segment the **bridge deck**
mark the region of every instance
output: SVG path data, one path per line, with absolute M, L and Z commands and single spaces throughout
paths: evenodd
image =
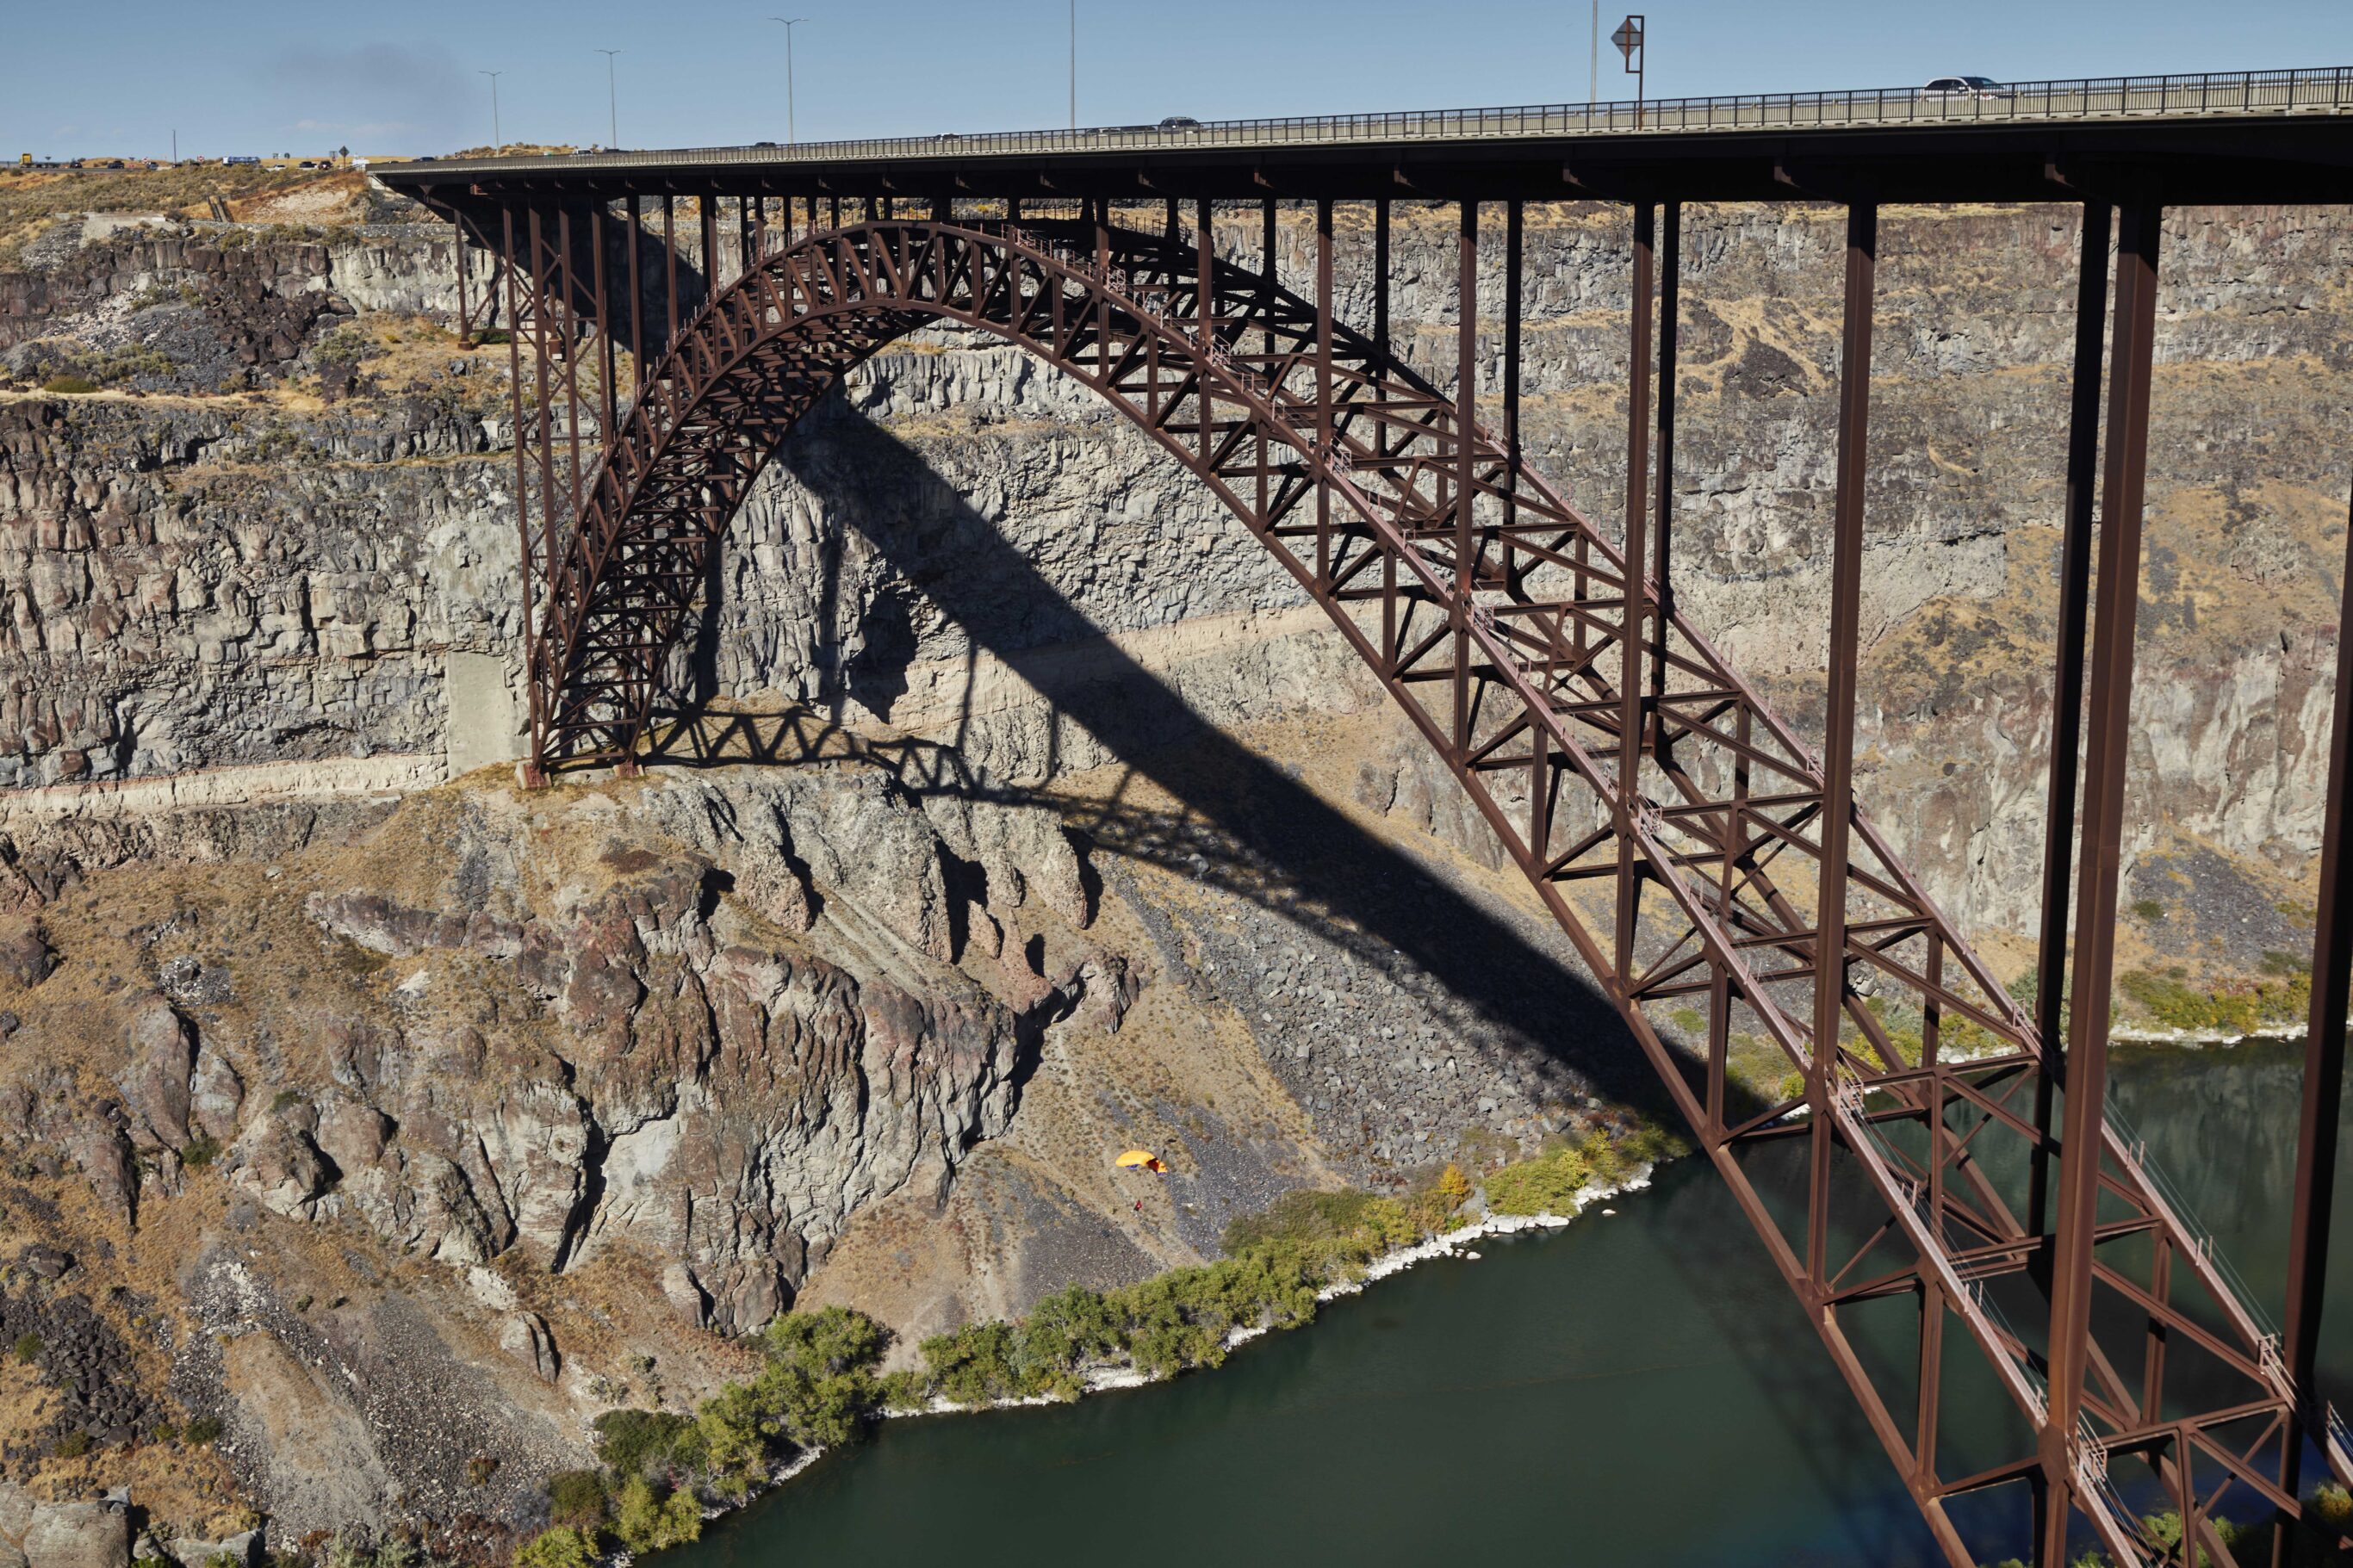
M 411 163 L 377 169 L 391 184 L 423 195 L 575 191 L 583 195 L 714 192 L 723 195 L 927 196 L 936 194 L 1253 197 L 1293 195 L 1561 199 L 1586 195 L 1736 200 L 1841 199 L 1861 192 L 1895 202 L 2069 199 L 2077 184 L 2131 184 L 2167 203 L 2353 201 L 2353 67 L 2011 84 L 1996 96 L 1929 95 L 1917 87 L 1448 110 L 1310 116 L 1144 126 Z

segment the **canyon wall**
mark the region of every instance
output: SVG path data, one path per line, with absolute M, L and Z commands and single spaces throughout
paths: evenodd
M 499 351 L 430 355 L 405 347 L 374 395 L 318 409 L 280 396 L 10 401 L 0 406 L 0 575 L 9 593 L 0 770 L 10 785 L 130 779 L 237 764 L 501 752 L 450 736 L 512 728 L 517 622 Z M 1370 700 L 1293 586 L 1174 464 L 1074 384 L 994 342 L 937 331 L 895 345 L 787 442 L 733 531 L 678 683 L 680 698 L 778 696 L 945 738 L 994 774 L 1033 781 L 1114 753 L 1051 696 L 1055 683 L 1103 679 L 1098 638 L 1172 682 L 1208 722 Z M 1863 614 L 1862 795 L 1965 925 L 2022 930 L 2039 861 L 2052 594 L 2073 321 L 2075 216 L 2060 207 L 1891 211 L 1883 223 Z M 2317 847 L 2319 771 L 2344 511 L 2348 226 L 2336 210 L 2182 211 L 2168 220 L 2133 780 L 2137 855 L 2178 857 L 2198 847 L 2292 883 Z M 1818 731 L 1836 349 L 1838 215 L 1804 206 L 1693 210 L 1686 220 L 1674 560 L 1680 606 L 1810 731 Z M 446 235 L 380 225 L 331 240 L 227 248 L 121 229 L 73 249 L 0 321 L 0 342 L 171 341 L 145 318 L 209 311 L 234 339 L 267 338 L 279 298 L 328 299 L 310 341 L 259 364 L 290 386 L 316 367 L 320 337 L 352 313 L 445 310 L 455 302 Z M 1596 517 L 1621 513 L 1626 225 L 1615 209 L 1571 205 L 1530 215 L 1525 420 L 1532 459 Z M 1400 207 L 1394 307 L 1406 353 L 1450 383 L 1454 288 L 1443 214 Z M 1368 319 L 1366 234 L 1343 228 L 1341 298 L 1351 319 Z M 1303 281 L 1307 235 L 1282 230 L 1282 275 Z M 1253 263 L 1254 225 L 1234 223 L 1224 248 Z M 1488 332 L 1485 392 L 1500 374 L 1500 333 Z
M 892 345 L 787 439 L 731 531 L 672 677 L 677 768 L 523 796 L 510 783 L 522 698 L 506 347 L 459 348 L 448 233 L 376 210 L 316 233 L 107 217 L 53 226 L 0 284 L 0 1208 L 36 1237 L 0 1275 L 0 1323 L 31 1322 L 111 1377 L 0 1383 L 0 1409 L 30 1411 L 0 1466 L 53 1479 L 77 1431 L 200 1529 L 233 1492 L 295 1534 L 419 1518 L 455 1536 L 533 1528 L 546 1475 L 586 1458 L 586 1418 L 622 1403 L 681 1407 L 743 1365 L 737 1335 L 796 1301 L 858 1303 L 912 1341 L 1078 1281 L 1107 1285 L 1217 1254 L 1225 1224 L 1300 1184 L 1392 1185 L 1654 1105 L 1645 1069 L 1448 779 L 1288 579 L 1173 461 L 1073 382 L 985 337 L 935 330 Z M 2182 212 L 2168 220 L 2131 785 L 2133 953 L 2238 973 L 2306 941 L 2346 521 L 2349 226 L 2338 211 Z M 2038 878 L 2076 223 L 2064 207 L 1886 213 L 1866 521 L 1860 791 L 1940 899 L 2013 970 Z M 1840 216 L 1805 206 L 1687 212 L 1672 558 L 1679 605 L 1798 724 L 1820 731 Z M 1529 213 L 1525 409 L 1531 459 L 1594 517 L 1621 516 L 1628 226 L 1620 210 L 1575 204 Z M 1406 354 L 1451 382 L 1451 216 L 1399 207 L 1394 306 Z M 166 1403 L 225 1424 L 210 1481 L 152 1459 Z M 1341 294 L 1352 321 L 1371 317 L 1364 227 L 1343 229 Z M 1171 1177 L 1136 1185 L 1109 1158 L 1137 1144 L 1164 1153 Z M 1286 219 L 1277 268 L 1303 283 L 1309 236 Z M 1236 220 L 1220 247 L 1254 263 L 1257 223 Z M 1481 392 L 1492 405 L 1501 338 L 1488 331 Z

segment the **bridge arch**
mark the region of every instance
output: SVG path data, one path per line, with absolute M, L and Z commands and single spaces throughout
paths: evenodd
M 863 361 L 911 330 L 949 321 L 1007 339 L 1092 387 L 1197 476 L 1306 590 L 1450 768 L 1617 1007 L 1809 1313 L 1899 1471 L 1935 1479 L 1934 1408 L 1914 1409 L 1849 1338 L 1848 1315 L 1897 1294 L 1915 1299 L 1921 1359 L 1954 1327 L 2040 1439 L 2050 1421 L 2042 1347 L 2004 1322 L 1981 1282 L 2024 1269 L 2038 1230 L 1969 1147 L 1987 1128 L 2058 1152 L 2013 1106 L 2052 1067 L 2031 1022 L 1817 756 L 1599 528 L 1473 417 L 1466 392 L 1445 393 L 1333 318 L 1326 251 L 1314 302 L 1172 240 L 1095 225 L 885 219 L 828 229 L 763 257 L 702 306 L 645 378 L 565 528 L 526 539 L 533 774 L 596 763 L 634 769 L 667 664 L 727 526 L 786 433 Z M 2244 1395 L 2218 1410 L 2282 1412 L 2292 1398 L 2263 1328 L 2122 1138 L 2104 1127 L 2099 1153 L 2122 1199 L 2217 1308 L 2219 1328 L 2139 1295 L 2153 1325 L 2193 1334 Z M 1815 1209 L 1792 1228 L 1738 1157 L 1751 1140 L 1793 1131 L 1801 1106 L 1816 1129 Z M 1805 1088 L 1736 1124 L 1727 1113 L 1728 1038 L 1737 1028 L 1777 1048 Z M 1837 927 L 1812 907 L 1813 878 L 1785 887 L 1785 862 L 1822 861 L 1834 832 L 1848 860 Z M 2064 1472 L 2071 1500 L 2119 1553 L 2132 1544 L 2126 1515 L 2103 1499 L 2104 1472 Z M 2186 1428 L 2152 1464 L 2171 1483 L 2220 1440 Z M 1870 1209 L 1855 1237 L 1833 1237 L 1828 1189 L 1833 1154 L 1842 1191 Z M 1969 1562 L 1940 1490 L 1914 1489 L 1952 1561 Z M 2046 1454 L 1954 1487 L 2006 1484 L 2058 1469 Z M 1704 1038 L 1670 1025 L 1678 1005 L 1705 999 Z

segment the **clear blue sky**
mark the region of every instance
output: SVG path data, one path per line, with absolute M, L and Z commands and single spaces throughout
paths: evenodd
M 476 71 L 497 68 L 507 139 L 585 143 L 607 139 L 607 65 L 596 47 L 617 48 L 620 144 L 674 147 L 785 139 L 785 32 L 769 16 L 807 16 L 797 34 L 798 130 L 803 139 L 1056 126 L 1067 120 L 1067 0 L 407 0 L 356 5 L 324 0 L 0 0 L 0 154 L 163 154 L 176 127 L 183 155 L 322 151 L 436 153 L 491 139 L 490 83 Z M 1082 122 L 1583 100 L 1588 79 L 1589 0 L 1078 0 Z M 2353 3 L 2344 0 L 1647 0 L 1653 48 L 1648 89 L 1654 96 L 1904 84 L 1957 70 L 2009 79 L 2353 64 Z M 1631 96 L 1605 39 L 1602 94 Z M 1626 0 L 1603 5 L 1604 33 L 1622 16 Z

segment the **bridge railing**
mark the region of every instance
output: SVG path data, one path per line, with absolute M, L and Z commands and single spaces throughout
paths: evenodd
M 566 161 L 624 168 L 634 163 L 780 164 L 908 158 L 975 157 L 1332 143 L 1520 139 L 1599 134 L 1675 134 L 1919 124 L 1942 125 L 2142 117 L 2353 113 L 2353 67 L 2026 81 L 1967 92 L 1932 92 L 1919 86 L 1458 110 L 1303 116 L 1073 130 L 902 137 L 765 146 L 583 153 L 556 158 L 467 160 L 468 169 L 543 169 Z

